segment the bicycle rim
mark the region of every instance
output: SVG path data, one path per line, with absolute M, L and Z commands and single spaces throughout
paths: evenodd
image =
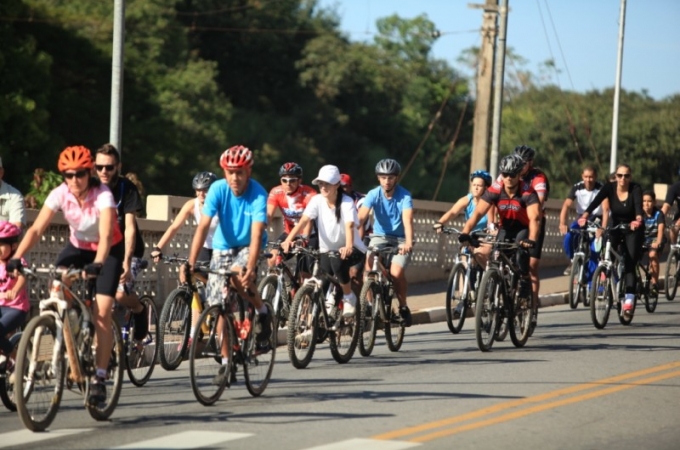
M 8 381 L 12 376 L 14 369 L 7 371 L 0 374 L 0 398 L 7 409 L 13 412 L 16 411 L 15 387 L 15 383 L 11 383 Z M 21 333 L 17 333 L 8 338 L 14 350 L 18 349 L 19 342 L 21 337 Z
M 332 355 L 336 362 L 343 364 L 350 361 L 356 349 L 359 336 L 360 323 L 363 319 L 363 311 L 360 307 L 355 313 L 355 317 L 343 318 L 340 319 L 338 329 L 330 331 L 330 350 Z
M 113 342 L 113 346 L 107 370 L 106 387 L 106 401 L 98 405 L 87 405 L 87 408 L 92 418 L 99 421 L 106 420 L 111 416 L 118 403 L 122 387 L 123 377 L 123 368 L 121 363 L 123 358 L 123 346 L 120 329 L 117 323 L 113 320 L 112 324 Z M 96 361 L 96 354 L 95 352 L 93 360 Z
M 277 344 L 277 332 L 276 321 L 273 314 L 269 314 L 269 319 L 272 332 L 269 339 L 268 346 L 268 351 L 264 352 L 258 351 L 253 341 L 255 337 L 252 333 L 249 344 L 250 352 L 244 366 L 244 375 L 246 387 L 251 395 L 256 397 L 262 394 L 268 385 L 274 367 Z M 270 312 L 274 310 L 269 303 L 265 303 Z
M 153 300 L 150 296 L 143 296 L 138 300 L 147 308 L 148 332 L 146 337 L 139 341 L 134 339 L 134 320 L 130 320 L 131 327 L 127 338 L 127 342 L 124 342 L 126 369 L 129 379 L 135 386 L 140 387 L 144 385 L 150 378 L 153 372 L 158 356 L 159 351 L 158 340 L 158 318 L 157 309 Z
M 174 370 L 181 364 L 187 345 L 190 332 L 191 316 L 191 294 L 185 288 L 179 288 L 172 291 L 168 297 L 163 307 L 161 312 L 158 337 L 159 353 L 161 366 L 166 370 Z
M 360 296 L 361 319 L 359 334 L 359 351 L 362 356 L 370 356 L 374 348 L 375 344 L 377 329 L 377 322 L 379 315 L 377 309 L 381 295 L 380 288 L 376 282 L 372 280 L 367 280 L 364 284 Z
M 481 351 L 486 352 L 490 350 L 493 344 L 499 323 L 499 312 L 496 306 L 496 296 L 502 296 L 501 284 L 502 280 L 499 274 L 494 270 L 487 270 L 483 275 L 476 301 L 475 331 L 478 347 Z
M 446 298 L 446 315 L 448 328 L 454 334 L 459 333 L 462 328 L 466 318 L 467 310 L 467 300 L 468 290 L 464 288 L 466 271 L 465 267 L 462 263 L 458 263 L 452 268 L 447 285 Z
M 405 331 L 405 326 L 401 320 L 397 320 L 399 317 L 399 303 L 397 299 L 384 297 L 384 302 L 385 314 L 388 319 L 385 324 L 385 335 L 388 347 L 390 351 L 395 352 L 399 351 L 403 343 Z
M 306 284 L 301 287 L 296 294 L 292 304 L 288 324 L 287 344 L 289 357 L 293 366 L 299 369 L 307 367 L 311 360 L 315 351 L 318 317 L 319 311 L 314 311 L 315 301 L 314 285 Z
M 582 286 L 580 279 L 581 279 L 581 272 L 583 268 L 583 261 L 578 255 L 573 258 L 569 280 L 569 304 L 571 309 L 576 309 L 578 305 L 580 299 Z
M 511 318 L 509 320 L 509 330 L 511 339 L 516 348 L 523 347 L 526 343 L 528 339 L 531 325 L 532 303 L 532 299 L 523 299 L 516 295 L 513 307 Z
M 15 398 L 18 413 L 26 428 L 32 431 L 42 431 L 49 427 L 56 415 L 62 398 L 64 384 L 65 370 L 64 351 L 62 347 L 56 355 L 57 329 L 55 316 L 47 314 L 35 317 L 29 322 L 24 330 L 18 347 L 15 371 L 15 390 L 17 394 Z
M 288 319 L 287 315 L 289 312 L 288 301 L 288 294 L 284 289 L 280 290 L 278 284 L 278 276 L 273 274 L 264 278 L 260 283 L 258 289 L 263 301 L 272 305 L 272 311 L 275 307 L 275 313 L 277 321 L 280 327 L 284 327 Z
M 222 320 L 222 330 L 218 330 L 218 320 L 223 312 L 220 305 L 213 305 L 204 311 L 199 318 L 200 323 L 208 323 L 210 328 L 208 333 L 201 339 L 194 339 L 189 350 L 189 361 L 190 379 L 192 390 L 198 402 L 206 406 L 214 404 L 220 397 L 224 390 L 228 386 L 234 363 L 233 355 L 229 355 L 228 363 L 222 371 L 224 376 L 217 376 L 222 366 L 222 355 L 221 350 L 223 338 L 228 335 L 232 346 L 235 341 L 233 326 L 230 320 Z
M 595 270 L 591 284 L 590 301 L 590 305 L 591 319 L 594 326 L 598 329 L 602 329 L 607 325 L 611 307 L 613 303 L 613 295 L 611 281 L 610 277 L 606 275 L 606 270 L 602 265 Z
M 674 299 L 677 292 L 678 277 L 680 274 L 680 252 L 674 249 L 669 253 L 665 274 L 665 292 L 667 300 L 671 301 Z

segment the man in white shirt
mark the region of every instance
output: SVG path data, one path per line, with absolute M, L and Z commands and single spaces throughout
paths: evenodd
M 0 157 L 0 220 L 12 223 L 23 230 L 25 223 L 25 210 L 24 199 L 21 193 L 15 188 L 2 180 L 4 176 L 4 168 Z

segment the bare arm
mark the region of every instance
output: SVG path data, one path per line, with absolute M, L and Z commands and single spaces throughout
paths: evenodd
M 190 216 L 192 212 L 194 205 L 195 199 L 191 199 L 184 204 L 182 208 L 169 227 L 158 242 L 157 247 L 162 250 L 166 244 L 174 237 L 178 230 L 182 227 L 185 222 Z
M 205 242 L 209 229 L 212 219 L 211 217 L 202 214 L 199 222 L 196 228 L 193 240 L 192 241 L 188 262 L 192 270 L 193 269 L 199 254 Z
M 294 238 L 299 234 L 300 230 L 306 226 L 311 223 L 310 217 L 303 214 L 300 219 L 300 220 L 290 232 L 285 240 L 281 245 L 282 249 L 287 252 Z
M 109 208 L 105 208 L 100 212 L 99 223 L 99 241 L 94 261 L 94 263 L 99 263 L 103 264 L 109 254 L 112 243 L 113 231 L 114 227 L 117 226 L 117 213 L 114 207 Z
M 273 217 L 277 207 L 275 204 L 271 204 L 267 203 L 266 208 L 267 220 L 267 224 L 270 225 L 272 224 Z
M 249 255 L 246 270 L 242 277 L 242 281 L 254 282 L 257 275 L 257 264 L 262 248 L 262 237 L 266 226 L 266 222 L 253 222 L 251 226 L 251 239 L 249 247 Z
M 408 253 L 412 251 L 413 245 L 413 209 L 407 209 L 402 211 L 402 220 L 404 225 L 405 237 L 405 242 L 402 248 L 402 253 Z
M 527 206 L 527 213 L 529 221 L 529 238 L 535 242 L 537 241 L 541 224 L 541 218 L 540 201 L 539 204 L 534 204 Z
M 568 212 L 573 203 L 573 199 L 567 198 L 563 203 L 562 208 L 560 214 L 560 222 L 559 226 L 561 235 L 566 235 L 568 227 L 567 223 L 568 217 Z
M 438 222 L 444 224 L 451 219 L 456 217 L 468 204 L 468 200 L 467 196 L 463 196 L 458 200 L 454 204 L 448 211 L 441 216 Z
M 361 206 L 358 211 L 359 229 L 364 228 L 365 224 L 368 219 L 370 212 L 370 208 L 365 207 Z
M 19 244 L 13 258 L 19 259 L 25 256 L 26 253 L 37 243 L 41 236 L 45 233 L 46 229 L 54 216 L 55 212 L 46 206 L 43 206 L 40 211 L 33 224 L 26 232 L 23 238 Z

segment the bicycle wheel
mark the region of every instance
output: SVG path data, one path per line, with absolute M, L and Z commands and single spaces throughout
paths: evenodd
M 259 285 L 258 289 L 261 296 L 262 300 L 272 305 L 272 309 L 275 313 L 276 321 L 281 328 L 283 328 L 287 321 L 290 308 L 289 305 L 289 294 L 284 287 L 279 289 L 278 275 L 271 274 L 262 279 Z
M 233 346 L 236 340 L 232 322 L 225 319 L 219 320 L 222 315 L 222 306 L 214 305 L 204 310 L 199 319 L 200 323 L 210 323 L 209 332 L 200 339 L 194 339 L 189 350 L 189 366 L 191 387 L 198 402 L 206 406 L 214 404 L 221 396 L 225 388 L 229 386 L 231 374 L 235 364 L 232 350 L 230 350 L 227 366 L 223 368 L 221 351 L 223 339 L 228 336 L 228 342 Z M 218 329 L 218 322 L 221 322 L 222 330 Z
M 159 322 L 158 340 L 160 363 L 164 369 L 169 371 L 174 370 L 180 365 L 187 346 L 190 332 L 191 322 L 191 308 L 192 294 L 187 288 L 177 288 L 170 293 L 163 306 Z
M 486 270 L 481 280 L 476 302 L 475 327 L 475 331 L 478 348 L 483 352 L 490 351 L 494 341 L 497 330 L 499 326 L 499 312 L 496 300 L 498 296 L 502 296 L 502 285 L 503 281 L 499 273 L 495 270 Z
M 533 297 L 527 298 L 521 298 L 516 293 L 511 314 L 508 320 L 509 324 L 509 331 L 511 339 L 514 345 L 519 348 L 525 346 L 530 334 Z
M 330 352 L 337 363 L 344 364 L 350 361 L 356 349 L 358 341 L 359 335 L 360 324 L 363 319 L 363 310 L 359 307 L 355 313 L 354 317 L 344 318 L 340 319 L 338 328 L 330 331 L 329 335 L 330 339 Z
M 405 331 L 405 325 L 399 315 L 399 302 L 395 297 L 384 296 L 384 312 L 387 319 L 385 323 L 384 331 L 388 347 L 392 352 L 397 352 L 402 347 Z
M 37 316 L 30 320 L 23 332 L 18 347 L 14 378 L 16 394 L 15 398 L 18 414 L 26 428 L 32 431 L 42 431 L 49 427 L 54 419 L 59 408 L 63 392 L 66 369 L 63 347 L 57 348 L 57 326 L 55 317 L 49 314 Z
M 6 370 L 2 373 L 0 373 L 0 398 L 7 409 L 13 412 L 16 411 L 15 388 L 15 383 L 8 382 L 14 373 L 16 366 L 8 371 Z M 21 333 L 16 333 L 10 337 L 9 340 L 12 345 L 13 351 L 16 354 L 21 336 Z
M 496 330 L 494 340 L 496 342 L 501 342 L 505 340 L 509 332 L 509 327 L 508 323 L 509 323 L 507 315 L 503 314 L 499 310 L 499 324 Z
M 124 349 L 119 325 L 114 321 L 112 321 L 113 342 L 113 346 L 107 370 L 107 381 L 113 384 L 106 388 L 107 397 L 104 403 L 97 405 L 87 405 L 88 411 L 92 418 L 99 421 L 107 420 L 111 415 L 115 409 L 118 403 L 122 387 L 123 377 L 123 370 L 122 361 L 124 357 Z M 96 352 L 93 360 L 96 361 Z
M 272 332 L 269 339 L 268 345 L 268 349 L 264 350 L 260 344 L 260 351 L 255 341 L 255 336 L 252 332 L 248 343 L 249 353 L 244 365 L 244 374 L 245 382 L 248 392 L 254 397 L 261 395 L 266 388 L 270 380 L 274 365 L 277 345 L 277 321 L 273 314 L 269 314 L 269 319 Z M 274 308 L 269 303 L 265 303 L 271 313 Z
M 370 279 L 365 281 L 360 294 L 360 300 L 361 318 L 359 334 L 359 351 L 362 356 L 370 356 L 374 348 L 377 330 L 377 326 L 379 318 L 378 307 L 380 298 L 382 295 L 381 289 L 376 281 Z
M 139 300 L 147 309 L 148 331 L 147 335 L 143 339 L 138 341 L 134 339 L 134 320 L 130 321 L 131 325 L 127 340 L 124 344 L 125 354 L 125 365 L 128 376 L 130 380 L 135 386 L 140 387 L 144 385 L 149 379 L 155 367 L 159 352 L 158 339 L 158 318 L 157 309 L 153 300 L 149 295 L 141 296 Z
M 671 249 L 667 261 L 665 273 L 665 293 L 667 301 L 672 301 L 675 297 L 677 291 L 678 277 L 680 273 L 680 252 L 676 249 Z
M 466 274 L 466 269 L 464 264 L 459 262 L 451 270 L 447 284 L 446 299 L 446 319 L 449 330 L 454 334 L 459 333 L 462 328 L 466 318 L 468 303 L 467 297 L 469 288 L 464 290 Z
M 593 275 L 590 294 L 590 309 L 592 324 L 598 329 L 603 329 L 606 325 L 608 321 L 610 312 L 613 302 L 613 295 L 611 280 L 607 273 L 607 269 L 603 266 L 598 266 Z
M 569 304 L 571 309 L 576 309 L 583 294 L 584 287 L 581 282 L 582 274 L 582 270 L 584 270 L 584 263 L 582 257 L 577 255 L 573 257 L 569 279 L 569 291 L 568 295 L 569 299 Z
M 647 278 L 643 286 L 643 296 L 644 300 L 645 308 L 648 313 L 652 313 L 655 312 L 658 302 L 658 292 L 655 296 L 652 292 L 650 288 L 651 284 L 651 279 Z
M 307 367 L 313 356 L 317 341 L 317 325 L 319 321 L 318 303 L 314 300 L 317 294 L 313 285 L 309 284 L 305 284 L 298 291 L 293 300 L 288 321 L 288 325 L 287 344 L 289 357 L 293 366 L 299 369 Z

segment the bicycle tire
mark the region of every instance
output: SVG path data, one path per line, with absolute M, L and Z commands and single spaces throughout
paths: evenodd
M 287 345 L 289 357 L 292 365 L 296 368 L 301 369 L 306 368 L 309 364 L 313 356 L 316 347 L 319 316 L 318 306 L 319 302 L 315 297 L 319 295 L 315 290 L 315 286 L 308 284 L 304 284 L 298 291 L 293 300 L 288 321 Z
M 123 378 L 123 365 L 124 351 L 120 328 L 114 319 L 112 322 L 112 328 L 114 343 L 111 353 L 111 356 L 107 370 L 107 380 L 112 380 L 112 387 L 106 389 L 107 399 L 105 403 L 98 405 L 86 405 L 87 410 L 92 418 L 98 421 L 108 420 L 117 406 L 122 388 Z M 96 362 L 96 353 L 93 359 Z
M 266 353 L 259 353 L 256 348 L 255 341 L 256 336 L 251 331 L 251 336 L 248 343 L 249 353 L 248 357 L 244 364 L 244 376 L 246 387 L 251 396 L 256 397 L 260 396 L 265 390 L 270 380 L 275 362 L 275 358 L 277 345 L 277 320 L 273 313 L 268 315 L 272 332 L 271 332 L 268 343 L 269 349 Z M 271 313 L 274 307 L 266 301 L 265 304 Z
M 151 376 L 154 370 L 159 355 L 158 335 L 159 331 L 158 324 L 159 323 L 157 309 L 153 298 L 146 294 L 138 299 L 147 308 L 148 330 L 147 336 L 140 342 L 135 342 L 134 337 L 134 318 L 129 321 L 133 325 L 129 327 L 130 331 L 124 344 L 125 356 L 125 366 L 129 379 L 133 385 L 140 387 L 144 386 Z
M 232 349 L 236 338 L 231 320 L 224 319 L 221 321 L 224 328 L 220 334 L 217 329 L 219 319 L 223 313 L 222 305 L 213 305 L 203 311 L 199 318 L 200 323 L 209 323 L 209 332 L 200 339 L 193 339 L 189 351 L 189 366 L 191 387 L 197 401 L 206 407 L 215 403 L 221 396 L 224 390 L 230 386 L 230 379 L 235 363 L 232 350 L 230 353 L 224 375 L 216 385 L 215 380 L 222 366 L 221 347 L 224 336 L 229 336 L 229 342 Z
M 673 301 L 677 293 L 678 281 L 678 277 L 680 274 L 680 251 L 672 248 L 668 256 L 665 272 L 665 277 L 664 288 L 667 301 Z
M 598 266 L 593 275 L 590 294 L 590 310 L 591 320 L 594 326 L 598 329 L 604 329 L 607 324 L 613 303 L 613 295 L 610 276 L 607 273 L 606 267 L 602 266 Z
M 509 323 L 507 316 L 499 313 L 501 319 L 497 328 L 495 334 L 494 342 L 501 342 L 505 340 L 509 332 L 509 327 L 508 323 Z
M 331 330 L 329 334 L 329 342 L 331 354 L 335 361 L 340 364 L 344 364 L 350 361 L 356 349 L 358 342 L 360 325 L 363 318 L 363 312 L 362 308 L 355 309 L 355 313 L 354 317 L 340 319 L 340 327 L 336 330 Z
M 50 426 L 56 415 L 59 408 L 63 393 L 66 370 L 63 346 L 59 350 L 59 354 L 55 354 L 54 344 L 57 340 L 57 325 L 55 316 L 48 314 L 44 314 L 35 317 L 29 321 L 24 330 L 18 346 L 15 373 L 15 391 L 20 394 L 15 397 L 18 415 L 26 428 L 32 431 L 43 431 Z M 32 365 L 34 370 L 32 374 L 27 373 Z M 31 360 L 35 354 L 37 360 Z M 52 386 L 47 385 L 53 382 Z M 41 407 L 42 402 L 45 406 Z
M 159 321 L 158 344 L 160 350 L 159 357 L 161 365 L 165 370 L 170 371 L 175 370 L 181 363 L 187 347 L 190 333 L 191 321 L 191 307 L 192 295 L 187 288 L 181 287 L 171 292 L 164 303 Z
M 466 318 L 468 306 L 468 302 L 467 298 L 469 289 L 464 290 L 465 282 L 465 278 L 467 271 L 465 265 L 461 261 L 452 267 L 447 284 L 446 297 L 445 302 L 447 327 L 454 334 L 458 334 L 461 330 L 464 324 Z
M 15 391 L 15 384 L 7 381 L 11 377 L 14 372 L 14 368 L 8 372 L 4 370 L 0 377 L 0 398 L 5 406 L 9 411 L 15 412 L 16 410 Z M 12 335 L 9 339 L 10 342 L 14 351 L 17 351 L 22 333 L 20 332 Z
M 508 320 L 509 333 L 514 346 L 518 348 L 524 347 L 530 335 L 533 300 L 533 296 L 531 296 L 527 299 L 521 299 L 519 295 L 515 294 L 512 311 Z
M 581 256 L 574 256 L 571 267 L 571 271 L 569 277 L 569 291 L 568 295 L 569 299 L 569 304 L 571 309 L 577 309 L 582 294 L 583 286 L 581 282 L 581 272 L 583 269 L 584 263 Z
M 288 293 L 285 288 L 279 289 L 278 276 L 274 274 L 270 274 L 263 278 L 258 286 L 258 290 L 263 301 L 272 305 L 272 309 L 275 313 L 276 321 L 279 327 L 283 328 L 287 321 L 290 308 L 287 304 L 290 302 Z
M 383 296 L 384 311 L 386 319 L 384 331 L 386 339 L 387 345 L 390 351 L 395 352 L 399 351 L 403 343 L 405 332 L 405 325 L 399 314 L 399 302 L 395 297 Z
M 359 333 L 359 351 L 361 355 L 365 357 L 370 356 L 374 348 L 376 339 L 379 316 L 378 310 L 382 294 L 382 290 L 375 280 L 370 279 L 365 281 L 360 294 L 360 307 L 363 320 L 361 322 Z
M 475 334 L 478 347 L 483 352 L 491 351 L 499 324 L 499 311 L 496 305 L 496 296 L 502 296 L 502 285 L 503 281 L 501 275 L 495 270 L 486 270 L 482 278 L 477 296 L 475 316 Z
M 651 280 L 648 276 L 643 285 L 643 294 L 645 309 L 648 313 L 654 313 L 658 304 L 658 295 L 653 295 L 651 288 Z

